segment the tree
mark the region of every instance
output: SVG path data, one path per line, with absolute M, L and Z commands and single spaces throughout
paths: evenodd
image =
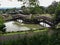
M 5 27 L 3 18 L 2 17 L 1 15 L 0 18 L 0 31 L 4 32 L 7 31 L 3 28 Z
M 53 2 L 52 3 L 47 9 L 48 13 L 50 14 L 54 14 L 57 6 L 58 4 L 59 3 L 55 1 Z
M 21 9 L 23 14 L 30 14 L 30 9 L 28 7 L 22 6 Z
M 59 3 L 56 8 L 55 13 L 53 20 L 53 21 L 55 28 L 60 21 L 60 3 Z
M 60 19 L 60 3 L 59 3 L 56 9 L 55 14 L 55 20 L 56 20 Z
M 27 0 L 24 2 L 24 0 L 23 0 L 24 4 L 23 5 L 21 8 L 23 10 L 23 14 L 40 14 L 44 13 L 44 7 L 43 6 L 39 6 L 39 0 Z M 28 1 L 29 1 L 29 6 L 27 7 L 26 8 L 25 3 Z
M 17 1 L 21 1 L 23 0 L 19 0 Z
M 29 0 L 29 4 L 31 5 L 28 6 L 33 7 L 34 7 L 38 5 L 39 7 L 39 0 Z
M 44 13 L 44 11 L 43 7 L 37 6 L 33 7 L 30 7 L 30 10 L 31 14 L 40 14 Z

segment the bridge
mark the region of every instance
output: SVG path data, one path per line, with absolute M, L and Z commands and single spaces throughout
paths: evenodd
M 13 17 L 10 19 L 6 19 L 8 16 L 9 15 L 3 15 L 3 17 L 4 19 L 5 17 L 5 21 L 10 21 L 14 20 L 12 21 L 19 19 L 20 19 L 26 22 L 30 22 L 31 24 L 31 22 L 38 23 L 44 22 L 45 23 L 51 26 L 51 27 L 55 26 L 55 24 L 59 23 L 57 21 L 53 21 L 51 18 L 44 16 L 37 16 L 33 18 L 35 19 L 31 20 L 32 16 L 33 15 L 27 15 L 17 14 L 15 15 L 10 15 Z M 54 24 L 54 22 L 55 22 L 55 23 Z
M 5 21 L 11 21 L 19 19 L 25 20 L 26 19 L 30 19 L 31 17 L 31 15 L 27 15 L 17 14 L 9 15 L 11 14 L 3 14 L 2 16 Z M 10 18 L 9 19 L 9 17 L 10 17 Z

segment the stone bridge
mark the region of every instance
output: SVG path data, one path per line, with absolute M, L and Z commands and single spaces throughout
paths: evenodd
M 10 21 L 20 19 L 25 20 L 26 19 L 30 19 L 31 17 L 31 15 L 27 15 L 17 14 L 12 15 L 6 14 L 4 14 L 2 15 L 4 20 L 6 21 Z
M 53 21 L 51 18 L 44 16 L 37 16 L 33 18 L 35 19 L 31 20 L 32 16 L 33 15 L 26 15 L 18 14 L 16 15 L 11 15 L 12 18 L 10 19 L 5 19 L 5 21 L 10 21 L 20 19 L 24 21 L 28 20 L 26 21 L 29 22 L 35 22 L 33 23 L 37 22 L 38 23 L 43 22 L 51 26 L 52 27 L 57 23 L 59 23 L 57 21 Z M 9 17 L 9 15 L 3 15 L 4 19 L 5 18 Z M 54 22 L 55 22 L 55 23 L 54 24 Z
M 43 22 L 51 26 L 53 26 L 53 20 L 51 18 L 44 16 L 37 16 L 36 18 L 39 23 L 42 22 Z

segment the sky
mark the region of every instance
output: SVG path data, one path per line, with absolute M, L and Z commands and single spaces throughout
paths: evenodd
M 59 2 L 60 0 L 38 0 L 40 1 L 40 5 L 43 6 L 47 7 L 47 6 L 51 5 L 53 1 L 55 1 Z
M 0 0 L 0 8 L 14 8 L 14 7 L 18 8 L 22 6 L 23 4 L 23 2 L 15 0 Z M 60 1 L 58 0 L 39 0 L 41 6 L 45 6 L 46 7 L 50 5 L 53 1 Z
M 21 7 L 22 6 L 22 2 L 19 1 L 19 2 L 16 0 L 0 0 L 0 8 L 10 8 L 17 7 Z

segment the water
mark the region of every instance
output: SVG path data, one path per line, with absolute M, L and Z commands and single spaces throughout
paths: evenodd
M 43 22 L 42 22 L 39 24 L 45 27 L 51 27 L 51 26 Z
M 13 32 L 19 31 L 23 31 L 30 30 L 30 28 L 23 26 L 24 27 L 20 26 L 19 26 L 13 23 L 16 23 L 13 21 L 8 22 L 4 23 L 6 27 L 6 32 L 10 32 L 15 31 Z M 42 22 L 39 24 L 45 27 L 51 27 L 47 24 Z M 24 22 L 22 20 L 18 20 L 18 22 Z M 23 23 L 20 25 L 25 25 Z
M 17 19 L 17 21 L 22 23 L 24 21 L 22 20 Z
M 21 27 L 17 25 L 14 24 L 14 21 L 10 21 L 10 22 L 3 23 L 6 25 L 6 32 L 10 32 L 15 31 L 16 32 L 17 31 L 21 31 L 30 30 L 30 28 L 26 27 Z

